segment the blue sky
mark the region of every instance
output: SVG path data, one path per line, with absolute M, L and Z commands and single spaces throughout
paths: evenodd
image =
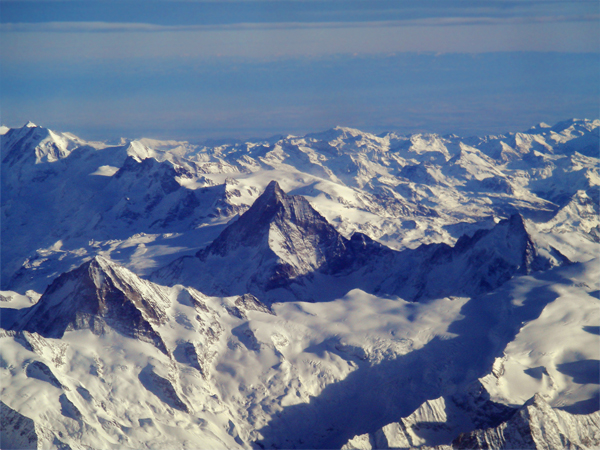
M 554 122 L 571 117 L 598 118 L 600 102 L 600 2 L 594 1 L 468 1 L 310 0 L 246 1 L 0 1 L 0 103 L 3 125 L 18 126 L 29 120 L 57 130 L 74 132 L 85 138 L 147 137 L 191 139 L 299 134 L 344 125 L 375 132 L 394 130 L 405 133 L 421 131 L 466 134 L 483 134 L 526 129 L 539 121 Z

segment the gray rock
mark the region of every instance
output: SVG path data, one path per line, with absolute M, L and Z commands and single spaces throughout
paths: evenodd
M 0 426 L 1 430 L 0 437 L 0 448 L 5 449 L 38 449 L 38 435 L 37 435 L 34 421 L 9 407 L 5 403 L 0 401 Z
M 170 302 L 159 286 L 139 278 L 129 271 L 101 257 L 96 257 L 76 269 L 61 275 L 48 287 L 38 302 L 28 313 L 17 326 L 20 329 L 38 333 L 44 337 L 61 338 L 67 330 L 89 329 L 96 334 L 103 334 L 108 327 L 130 337 L 134 337 L 153 344 L 164 353 L 169 353 L 160 335 L 155 330 L 155 326 L 166 321 L 165 308 Z

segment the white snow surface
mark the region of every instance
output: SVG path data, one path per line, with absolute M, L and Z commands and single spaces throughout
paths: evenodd
M 145 267 L 166 265 L 173 252 L 162 253 L 165 247 L 177 248 L 178 255 L 191 254 L 214 239 L 225 223 L 246 210 L 272 179 L 277 181 L 285 192 L 302 195 L 347 238 L 357 230 L 395 249 L 414 248 L 423 243 L 453 243 L 461 236 L 517 211 L 546 231 L 545 224 L 579 192 L 597 205 L 600 177 L 598 173 L 598 121 L 572 119 L 549 128 L 537 127 L 522 133 L 472 138 L 418 134 L 404 137 L 391 132 L 378 136 L 342 127 L 302 137 L 291 136 L 240 143 L 197 145 L 182 141 L 126 140 L 117 145 L 86 142 L 68 133 L 61 133 L 32 125 L 10 130 L 2 136 L 2 217 L 12 217 L 20 226 L 11 226 L 12 220 L 2 220 L 2 238 L 13 245 L 2 245 L 2 288 L 43 289 L 54 277 L 101 250 L 132 269 L 132 253 L 118 244 L 140 233 L 159 235 L 185 232 L 187 237 L 180 245 L 157 239 L 143 250 L 154 255 Z M 57 240 L 63 240 L 66 254 L 53 254 L 43 263 L 37 250 L 50 248 Z M 595 213 L 580 227 L 574 228 L 580 236 L 599 224 Z M 35 276 L 28 274 L 33 259 L 38 260 Z M 52 269 L 60 256 L 64 262 L 58 271 Z M 554 221 L 565 221 L 569 208 L 559 217 Z M 556 229 L 571 232 L 567 224 Z
M 550 411 L 550 424 L 541 426 L 552 427 L 553 415 L 558 415 L 560 424 L 578 423 L 595 436 L 595 440 L 578 442 L 571 429 L 571 439 L 582 447 L 591 449 L 600 444 L 600 427 L 598 387 L 600 364 L 598 293 L 600 274 L 600 265 L 597 259 L 587 263 L 571 265 L 533 276 L 515 278 L 497 292 L 510 298 L 513 306 L 524 308 L 537 304 L 541 311 L 537 317 L 523 322 L 520 329 L 492 364 L 490 373 L 478 379 L 490 400 L 499 404 L 518 407 L 535 399 L 545 405 L 542 409 Z M 347 441 L 343 448 L 396 448 L 449 444 L 462 433 L 468 433 L 479 428 L 490 428 L 490 432 L 484 430 L 476 447 L 462 446 L 455 442 L 456 448 L 475 448 L 487 445 L 491 448 L 522 448 L 523 442 L 512 440 L 509 432 L 470 423 L 473 419 L 455 397 L 445 396 L 424 403 L 412 413 L 386 425 L 374 432 L 358 435 Z M 541 439 L 536 448 L 562 448 L 560 442 L 545 442 Z M 509 442 L 491 442 L 499 437 Z
M 598 309 L 584 303 L 599 301 L 589 295 L 599 288 L 597 260 L 512 280 L 495 294 L 477 299 L 447 298 L 422 304 L 379 298 L 356 289 L 337 301 L 322 303 L 289 302 L 273 305 L 274 314 L 240 307 L 235 298 L 208 297 L 181 286 L 161 288 L 169 306 L 164 309 L 166 321 L 156 329 L 170 350 L 167 355 L 151 344 L 109 330 L 97 336 L 87 329 L 66 332 L 62 339 L 44 338 L 36 333 L 4 331 L 1 347 L 3 384 L 1 394 L 6 405 L 34 421 L 41 445 L 57 445 L 57 440 L 73 446 L 86 445 L 95 448 L 148 448 L 249 447 L 257 440 L 280 447 L 331 448 L 396 413 L 401 417 L 424 401 L 463 392 L 480 377 L 494 401 L 520 406 L 531 392 L 544 396 L 553 406 L 576 408 L 595 396 L 598 388 L 588 379 L 598 368 L 575 365 L 598 357 L 593 340 Z M 439 444 L 441 437 L 451 439 L 469 430 L 468 423 L 433 407 L 408 418 L 408 423 L 439 422 L 443 429 L 432 434 L 417 431 L 410 445 Z M 144 285 L 131 272 L 103 260 L 130 283 Z M 7 306 L 28 308 L 31 303 L 11 292 L 2 293 L 13 298 Z M 31 367 L 36 360 L 45 366 L 50 376 Z M 561 320 L 560 314 L 571 314 L 572 323 Z M 393 436 L 390 426 L 386 425 L 388 443 Z M 579 295 L 581 304 L 569 302 Z M 561 299 L 561 291 L 572 296 Z
M 87 141 L 29 123 L 20 129 L 2 129 L 2 255 L 0 366 L 3 432 L 17 446 L 28 440 L 32 448 L 258 448 L 365 448 L 449 445 L 461 435 L 502 448 L 511 421 L 502 412 L 533 407 L 543 423 L 567 424 L 566 435 L 583 426 L 594 434 L 597 425 L 600 309 L 599 120 L 572 119 L 551 126 L 541 123 L 526 131 L 486 137 L 374 134 L 343 127 L 304 136 L 283 136 L 247 142 L 193 144 L 183 141 L 123 140 L 118 145 Z M 454 245 L 462 235 L 471 235 L 519 212 L 535 248 L 556 266 L 511 279 L 496 290 L 474 297 L 434 295 L 419 304 L 354 288 L 352 282 L 314 273 L 313 286 L 333 301 L 312 304 L 283 296 L 268 308 L 245 297 L 210 297 L 187 285 L 161 286 L 143 279 L 181 256 L 194 256 L 244 213 L 274 179 L 287 194 L 303 196 L 346 239 L 358 231 L 398 251 L 436 242 Z M 81 294 L 69 272 L 94 261 L 101 268 L 92 270 L 91 299 L 128 298 L 165 345 L 108 327 L 93 327 L 85 317 L 55 338 L 21 327 L 23 316 L 51 300 L 66 311 Z M 306 268 L 307 277 L 323 262 L 317 247 L 294 226 L 288 230 L 305 251 L 289 255 L 281 226 L 268 231 L 274 255 Z M 241 249 L 227 260 L 239 263 L 230 280 L 260 265 Z M 430 274 L 430 292 L 435 292 L 436 278 L 448 277 L 460 286 L 460 266 Z M 511 241 L 482 240 L 492 252 L 511 252 Z M 488 418 L 483 425 L 472 417 Z

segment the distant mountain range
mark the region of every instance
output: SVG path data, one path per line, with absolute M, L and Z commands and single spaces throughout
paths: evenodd
M 488 230 L 480 230 L 471 237 L 464 235 L 453 248 L 444 243 L 423 245 L 414 250 L 394 251 L 357 231 L 347 240 L 301 196 L 287 196 L 276 182 L 272 181 L 249 209 L 230 225 L 208 246 L 195 255 L 179 258 L 150 277 L 159 284 L 180 284 L 192 286 L 210 295 L 229 296 L 249 292 L 271 302 L 285 300 L 323 301 L 338 298 L 355 287 L 375 294 L 396 295 L 407 300 L 481 294 L 495 289 L 514 275 L 524 274 L 570 262 L 554 247 L 542 257 L 526 230 L 522 217 L 517 213 Z
M 194 145 L 184 141 L 122 140 L 117 144 L 90 142 L 28 123 L 21 128 L 2 128 L 2 267 L 0 369 L 2 380 L 2 448 L 522 448 L 597 448 L 600 444 L 598 331 L 600 279 L 600 120 L 570 120 L 551 126 L 541 123 L 526 131 L 486 137 L 374 134 L 341 127 L 309 135 Z

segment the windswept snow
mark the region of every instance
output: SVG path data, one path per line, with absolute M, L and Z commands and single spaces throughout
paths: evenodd
M 526 131 L 486 137 L 374 134 L 343 127 L 306 135 L 197 144 L 143 138 L 112 143 L 90 142 L 29 123 L 22 128 L 2 129 L 2 272 L 0 350 L 2 447 L 63 448 L 424 448 L 561 448 L 596 448 L 600 442 L 599 402 L 600 182 L 600 120 L 571 119 L 554 125 L 541 123 Z

